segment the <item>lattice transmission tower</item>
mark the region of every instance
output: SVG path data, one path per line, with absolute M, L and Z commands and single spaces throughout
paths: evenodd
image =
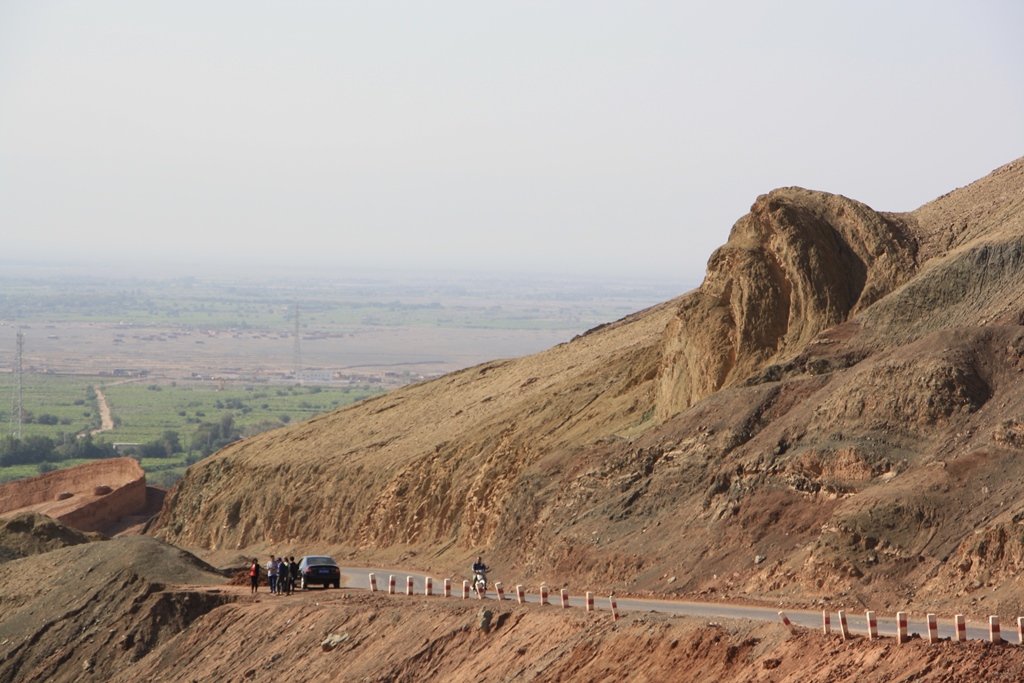
M 18 330 L 16 340 L 16 351 L 13 369 L 14 380 L 12 396 L 12 404 L 10 418 L 10 433 L 18 439 L 22 439 L 23 403 L 23 357 L 24 337 L 23 332 Z
M 300 306 L 296 303 L 295 310 L 295 323 L 293 346 L 293 358 L 294 374 L 296 381 L 299 381 L 299 377 L 301 369 L 301 357 Z

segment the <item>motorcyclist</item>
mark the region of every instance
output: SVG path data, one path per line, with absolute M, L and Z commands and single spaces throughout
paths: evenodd
M 479 581 L 483 581 L 485 588 L 487 580 L 486 574 L 489 569 L 487 565 L 482 561 L 482 556 L 478 556 L 477 561 L 473 564 L 472 569 L 474 576 L 474 585 Z

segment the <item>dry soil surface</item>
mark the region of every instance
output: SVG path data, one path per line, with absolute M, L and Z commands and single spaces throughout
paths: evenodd
M 791 635 L 782 625 L 625 612 L 614 622 L 607 611 L 588 613 L 582 609 L 436 597 L 373 594 L 349 589 L 317 589 L 280 597 L 233 584 L 188 554 L 148 537 L 133 537 L 53 550 L 4 565 L 7 580 L 0 585 L 0 679 L 30 682 L 89 681 L 274 681 L 282 679 L 310 681 L 770 681 L 774 682 L 909 681 L 1016 681 L 1024 677 L 1024 661 L 1018 648 L 981 643 L 929 645 L 919 640 L 898 647 L 892 639 L 847 641 L 802 629 Z

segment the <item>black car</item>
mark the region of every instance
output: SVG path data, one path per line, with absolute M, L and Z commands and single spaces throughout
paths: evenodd
M 340 588 L 340 570 L 337 564 L 330 556 L 305 556 L 299 560 L 299 569 L 301 588 L 307 589 L 312 585 L 319 584 L 325 588 L 332 584 L 336 588 Z

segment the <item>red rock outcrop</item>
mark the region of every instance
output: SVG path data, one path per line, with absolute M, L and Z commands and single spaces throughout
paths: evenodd
M 85 532 L 98 531 L 117 522 L 124 516 L 139 514 L 146 506 L 146 488 L 145 473 L 136 459 L 126 457 L 101 460 L 55 471 L 0 486 L 0 515 L 7 516 L 25 511 L 48 515 L 68 526 Z

